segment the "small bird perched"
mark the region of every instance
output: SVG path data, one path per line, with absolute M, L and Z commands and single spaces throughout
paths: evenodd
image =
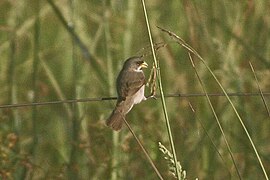
M 117 78 L 117 82 L 116 82 L 118 98 L 117 101 L 116 106 L 115 108 L 106 122 L 107 126 L 110 126 L 113 130 L 117 131 L 121 129 L 123 124 L 124 119 L 126 115 L 132 108 L 134 104 L 137 104 L 146 99 L 144 93 L 145 86 L 146 82 L 144 74 L 142 70 L 142 68 L 146 68 L 148 67 L 147 63 L 142 60 L 142 57 L 131 57 L 125 61 L 122 69 L 119 74 Z

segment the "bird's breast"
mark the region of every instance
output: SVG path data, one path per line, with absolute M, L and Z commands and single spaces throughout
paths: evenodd
M 144 84 L 136 93 L 136 95 L 135 93 L 133 97 L 135 98 L 133 100 L 134 104 L 138 104 L 139 103 L 143 100 L 145 100 L 144 92 L 145 86 Z

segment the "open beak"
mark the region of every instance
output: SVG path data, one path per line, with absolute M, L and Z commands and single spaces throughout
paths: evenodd
M 142 68 L 147 68 L 148 66 L 149 65 L 145 62 L 144 62 L 139 66 Z

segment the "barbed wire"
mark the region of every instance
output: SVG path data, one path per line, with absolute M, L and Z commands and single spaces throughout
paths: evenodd
M 108 101 L 117 99 L 117 97 L 96 97 L 92 98 L 72 99 L 63 100 L 49 101 L 42 102 L 24 103 L 10 104 L 0 105 L 0 109 L 9 108 L 19 108 L 26 107 L 39 106 L 52 105 L 68 103 L 74 103 L 91 102 Z M 172 94 L 169 94 L 165 95 L 165 98 L 190 98 L 203 97 L 207 95 L 204 93 L 190 93 L 192 94 L 184 93 L 176 93 Z M 227 92 L 228 96 L 235 97 L 246 97 L 257 96 L 261 96 L 261 93 L 255 92 L 257 93 L 249 92 L 236 92 L 232 93 L 228 93 Z M 209 93 L 208 96 L 213 97 L 219 97 L 226 96 L 222 93 Z M 263 95 L 266 96 L 270 96 L 270 92 L 264 92 Z M 159 94 L 154 97 L 159 98 L 160 98 Z

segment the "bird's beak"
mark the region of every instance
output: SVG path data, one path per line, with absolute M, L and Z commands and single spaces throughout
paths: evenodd
M 147 68 L 148 66 L 149 65 L 145 62 L 144 62 L 139 66 L 142 68 Z

